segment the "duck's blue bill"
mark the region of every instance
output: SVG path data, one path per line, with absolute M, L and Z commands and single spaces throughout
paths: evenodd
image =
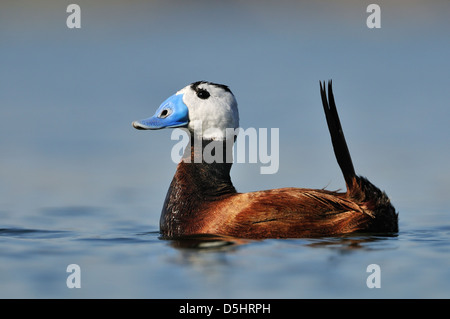
M 137 129 L 148 130 L 153 130 L 165 128 L 169 128 L 182 127 L 187 125 L 189 121 L 188 110 L 187 106 L 183 103 L 183 94 L 178 94 L 170 97 L 160 105 L 156 112 L 152 117 L 138 121 L 133 122 L 133 126 Z

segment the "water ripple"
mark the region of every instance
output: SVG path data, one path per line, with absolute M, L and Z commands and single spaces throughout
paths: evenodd
M 69 231 L 53 230 L 33 229 L 25 228 L 11 227 L 13 228 L 0 228 L 0 236 L 6 237 L 25 238 L 29 239 L 30 238 L 56 238 L 67 237 L 73 233 Z

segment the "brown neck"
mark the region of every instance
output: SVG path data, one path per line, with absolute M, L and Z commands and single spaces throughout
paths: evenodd
M 182 160 L 178 165 L 175 175 L 168 190 L 162 211 L 160 221 L 160 226 L 162 235 L 168 237 L 180 236 L 184 234 L 186 229 L 190 227 L 195 227 L 195 221 L 199 218 L 198 214 L 206 204 L 216 201 L 235 193 L 237 192 L 231 182 L 230 171 L 232 164 L 230 158 L 227 162 L 227 147 L 226 142 L 220 141 L 202 140 L 202 141 L 191 139 L 191 144 L 186 147 Z

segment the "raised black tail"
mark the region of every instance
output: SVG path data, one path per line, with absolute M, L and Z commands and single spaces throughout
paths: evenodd
M 356 175 L 352 161 L 340 122 L 332 90 L 332 83 L 331 79 L 328 83 L 328 100 L 327 97 L 325 83 L 320 82 L 321 96 L 324 110 L 336 158 L 345 179 L 347 188 L 350 191 L 354 185 Z
M 321 94 L 323 106 L 336 158 L 346 182 L 348 198 L 358 203 L 365 213 L 372 218 L 370 224 L 363 230 L 374 232 L 398 232 L 398 216 L 387 195 L 365 178 L 361 176 L 356 176 L 351 158 L 343 132 L 337 111 L 332 90 L 332 83 L 330 79 L 328 83 L 328 99 L 326 91 L 325 83 L 320 82 Z

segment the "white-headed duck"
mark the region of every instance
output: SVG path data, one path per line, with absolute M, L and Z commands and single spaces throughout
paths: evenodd
M 363 177 L 356 175 L 343 133 L 334 100 L 331 81 L 328 84 L 328 99 L 326 93 L 325 84 L 320 83 L 321 98 L 336 158 L 345 179 L 347 192 L 328 191 L 323 189 L 285 188 L 242 193 L 237 192 L 230 178 L 231 162 L 226 160 L 205 161 L 202 156 L 204 148 L 215 142 L 215 149 L 223 148 L 223 154 L 226 154 L 227 128 L 239 128 L 239 116 L 236 99 L 228 86 L 204 81 L 200 81 L 191 84 L 182 89 L 162 103 L 153 116 L 147 119 L 133 122 L 134 128 L 144 130 L 181 127 L 186 128 L 191 137 L 190 147 L 186 148 L 169 188 L 162 210 L 160 221 L 160 231 L 163 238 L 176 238 L 194 235 L 209 234 L 229 236 L 241 238 L 290 238 L 328 236 L 334 236 L 358 232 L 391 233 L 398 231 L 398 216 L 387 195 Z M 195 139 L 201 139 L 200 148 L 196 146 Z

